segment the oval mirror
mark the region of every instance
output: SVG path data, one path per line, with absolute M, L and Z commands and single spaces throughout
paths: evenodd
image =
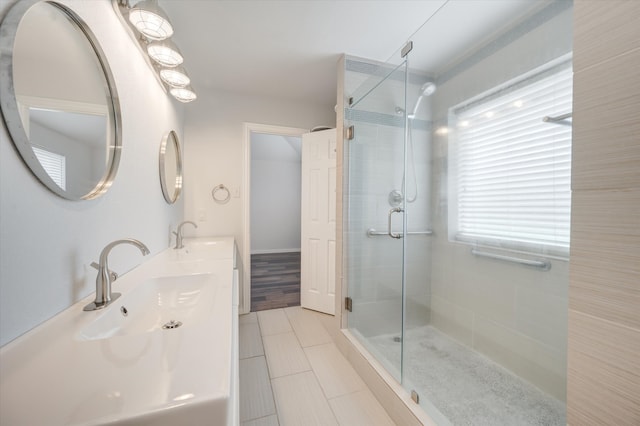
M 162 140 L 160 148 L 159 163 L 160 180 L 163 195 L 168 204 L 173 204 L 177 200 L 181 192 L 182 186 L 182 165 L 180 145 L 177 135 L 174 131 L 170 131 Z
M 18 2 L 11 8 L 0 25 L 2 36 L 0 40 L 0 104 L 5 124 L 20 155 L 36 177 L 53 192 L 64 198 L 72 200 L 93 199 L 107 191 L 115 176 L 120 156 L 121 138 L 119 105 L 114 82 L 103 53 L 87 25 L 69 7 L 53 2 L 27 0 Z

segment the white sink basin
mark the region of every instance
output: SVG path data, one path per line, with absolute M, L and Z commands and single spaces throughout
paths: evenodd
M 232 239 L 185 238 L 184 243 L 185 247 L 181 250 L 178 250 L 178 255 L 185 255 L 185 258 L 190 259 L 196 258 L 217 259 L 235 259 L 235 245 Z
M 198 274 L 197 275 L 158 277 L 150 279 L 138 285 L 124 297 L 119 298 L 110 305 L 92 322 L 77 335 L 77 340 L 95 340 L 127 335 L 133 335 L 141 333 L 163 331 L 171 331 L 181 327 L 189 327 L 200 323 L 211 314 L 217 286 L 217 276 L 213 274 Z
M 113 282 L 113 290 L 123 295 L 101 311 L 86 312 L 81 309 L 95 297 L 89 296 L 19 338 L 0 348 L 0 425 L 114 425 L 195 426 L 201 425 L 224 426 L 237 425 L 237 309 L 234 292 L 233 251 L 217 259 L 199 255 L 188 259 L 177 259 L 174 249 L 167 249 Z M 179 328 L 163 329 L 163 325 L 171 320 L 183 322 Z M 233 246 L 233 238 L 225 238 L 219 245 Z M 124 316 L 121 309 L 124 305 L 128 314 Z
M 172 249 L 165 252 L 163 257 L 170 263 L 174 272 L 178 274 L 188 274 L 200 269 L 203 263 L 213 260 L 233 259 L 235 268 L 235 260 L 236 252 L 234 240 L 231 238 L 184 238 L 184 247 L 180 249 Z

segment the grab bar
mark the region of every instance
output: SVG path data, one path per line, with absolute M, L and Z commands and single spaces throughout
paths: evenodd
M 398 239 L 402 238 L 402 234 L 398 233 L 395 233 L 391 231 L 392 225 L 392 217 L 393 213 L 405 212 L 404 211 L 404 209 L 400 207 L 391 208 L 388 214 L 388 228 L 387 233 L 391 238 Z
M 373 228 L 369 228 L 366 232 L 367 236 L 370 237 L 388 235 L 388 231 L 377 231 Z M 411 231 L 407 232 L 407 235 L 432 235 L 434 231 L 428 230 L 424 231 Z M 399 234 L 401 239 L 403 234 Z
M 541 121 L 546 122 L 558 124 L 571 126 L 572 124 L 571 122 L 567 121 L 567 119 L 572 117 L 572 112 L 562 114 L 554 117 L 548 116 L 543 117 Z
M 545 271 L 551 269 L 551 263 L 547 260 L 536 260 L 524 259 L 515 257 L 507 256 L 489 252 L 479 251 L 473 248 L 471 251 L 472 254 L 480 257 L 484 257 L 493 259 L 516 263 L 528 266 L 539 268 Z

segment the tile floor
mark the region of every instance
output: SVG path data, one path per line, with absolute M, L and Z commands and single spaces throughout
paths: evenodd
M 309 426 L 313 425 L 370 426 L 395 425 L 362 380 L 334 344 L 326 328 L 333 317 L 297 307 L 289 307 L 282 309 L 273 309 L 240 316 L 240 418 L 242 426 Z

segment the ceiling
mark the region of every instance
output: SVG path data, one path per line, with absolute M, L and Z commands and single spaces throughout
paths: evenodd
M 160 4 L 168 14 L 175 28 L 173 39 L 181 50 L 195 90 L 201 94 L 204 90 L 225 91 L 315 103 L 333 107 L 336 98 L 337 62 L 342 53 L 382 62 L 399 55 L 398 50 L 411 38 L 422 49 L 420 55 L 412 54 L 412 66 L 433 71 L 466 53 L 470 46 L 484 40 L 512 17 L 549 0 L 239 0 L 160 0 Z M 413 34 L 428 20 L 419 34 Z
M 45 128 L 64 136 L 68 139 L 97 149 L 105 146 L 108 125 L 106 115 L 76 113 L 59 110 L 41 109 L 36 108 L 29 111 L 29 119 L 32 123 L 36 123 Z M 45 147 L 50 145 L 45 141 L 35 141 L 41 143 Z

